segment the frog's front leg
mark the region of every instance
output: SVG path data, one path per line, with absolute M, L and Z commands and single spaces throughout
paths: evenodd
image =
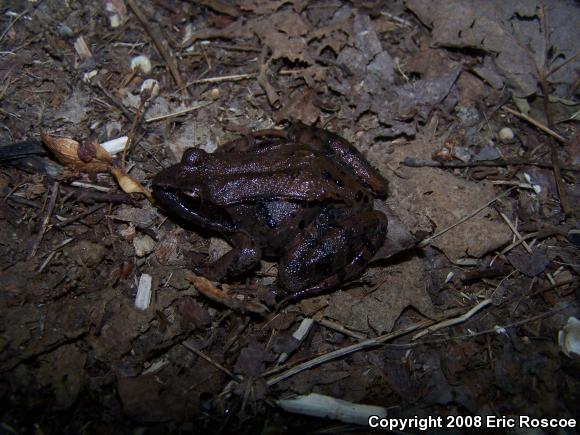
M 322 224 L 318 222 L 314 222 L 308 226 L 294 239 L 279 265 L 279 285 L 282 289 L 284 294 L 299 297 L 318 293 L 337 286 L 361 274 L 375 254 L 385 241 L 387 230 L 387 217 L 381 212 L 373 210 L 353 214 L 330 223 Z
M 261 249 L 257 244 L 255 240 L 245 233 L 241 232 L 233 234 L 228 238 L 234 248 L 210 264 L 194 266 L 193 268 L 195 272 L 215 281 L 219 281 L 227 277 L 234 277 L 242 275 L 255 267 L 261 259 L 262 253 Z

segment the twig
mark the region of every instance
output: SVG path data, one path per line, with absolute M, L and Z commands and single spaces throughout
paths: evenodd
M 41 228 L 38 233 L 35 240 L 28 258 L 29 259 L 35 256 L 44 235 L 46 231 L 55 206 L 59 191 L 59 182 L 55 182 L 52 187 L 50 195 L 50 199 L 43 219 Z
M 498 200 L 508 195 L 512 191 L 517 187 L 512 187 L 502 193 L 489 201 L 485 204 L 473 212 L 461 219 L 457 222 L 435 234 L 425 239 L 418 243 L 417 247 L 424 247 L 430 244 L 435 238 L 439 237 L 457 226 L 473 217 Z
M 52 226 L 58 228 L 63 227 L 72 223 L 89 215 L 105 207 L 108 204 L 99 204 L 77 215 L 59 222 Z
M 300 364 L 280 374 L 267 379 L 266 384 L 270 387 L 282 381 L 303 371 L 327 362 L 367 348 L 375 347 L 388 341 L 407 334 L 416 330 L 429 326 L 435 322 L 431 320 L 419 322 L 401 330 L 363 341 L 325 354 Z
M 49 254 L 43 254 L 48 257 L 47 258 L 39 268 L 37 273 L 41 273 L 46 267 L 50 262 L 56 253 L 65 246 L 69 243 L 75 239 L 73 238 L 67 238 L 62 242 L 52 249 Z
M 25 15 L 31 11 L 29 9 L 25 9 L 25 10 L 16 16 L 7 26 L 0 36 L 0 42 L 1 42 L 9 31 L 16 23 L 18 21 Z
M 213 43 L 209 44 L 204 44 L 204 47 L 209 48 L 217 48 L 227 50 L 236 51 L 251 52 L 260 53 L 261 49 L 256 47 L 248 46 L 236 45 L 226 44 Z
M 92 189 L 102 192 L 107 192 L 107 193 L 112 191 L 112 189 L 108 187 L 98 185 L 82 182 L 77 181 L 73 181 L 70 185 L 74 187 L 79 187 L 83 188 Z
M 523 242 L 536 237 L 539 235 L 539 232 L 533 232 L 535 233 L 530 233 L 523 236 L 505 248 L 500 252 L 500 255 L 505 255 L 505 254 L 521 244 Z
M 530 255 L 533 254 L 533 253 L 530 247 L 523 238 L 522 236 L 517 229 L 503 212 L 499 211 L 499 213 L 502 218 L 506 223 L 514 234 L 518 240 L 520 240 L 525 249 Z
M 363 340 L 369 338 L 363 334 L 353 331 L 335 322 L 333 322 L 327 319 L 321 318 L 315 318 L 315 321 L 321 325 L 327 328 L 340 332 L 341 334 L 349 336 L 359 340 Z
M 123 150 L 121 161 L 121 172 L 126 174 L 125 169 L 126 158 L 132 147 L 136 131 L 144 113 L 145 104 L 149 100 L 142 95 L 140 100 L 140 104 L 129 131 L 127 135 L 127 141 Z
M 524 120 L 563 143 L 567 143 L 567 139 L 563 137 L 548 127 L 533 118 L 532 118 L 527 115 L 520 112 L 514 110 L 505 106 L 501 109 L 512 114 L 517 117 Z
M 96 83 L 96 87 L 101 91 L 106 98 L 108 98 L 111 103 L 120 110 L 122 114 L 126 117 L 129 122 L 133 123 L 133 116 L 119 100 L 111 94 L 103 87 L 101 83 Z
M 237 81 L 251 79 L 258 77 L 258 73 L 249 73 L 245 74 L 239 74 L 223 76 L 211 77 L 202 79 L 194 80 L 190 82 L 186 85 L 187 87 L 198 84 L 215 83 L 230 81 Z
M 171 113 L 154 117 L 148 118 L 144 121 L 147 123 L 153 122 L 173 117 L 181 116 L 190 112 L 206 107 L 214 102 L 208 101 L 210 102 L 203 102 L 199 104 Z
M 220 364 L 212 359 L 204 353 L 195 348 L 193 345 L 187 342 L 183 342 L 182 345 L 192 352 L 198 356 L 202 358 L 223 372 L 234 381 L 241 384 L 241 379 L 236 375 Z
M 484 308 L 492 304 L 492 299 L 485 299 L 464 314 L 460 316 L 446 320 L 431 326 L 415 335 L 411 339 L 412 342 L 428 334 L 444 328 L 458 324 L 464 322 L 473 316 L 478 312 Z
M 491 328 L 481 331 L 442 339 L 430 340 L 396 344 L 388 344 L 384 347 L 397 348 L 411 348 L 423 345 L 430 345 L 446 343 L 450 341 L 468 339 L 484 335 L 492 334 L 496 334 L 500 331 L 518 326 L 541 319 L 549 317 L 570 307 L 578 304 L 578 301 L 574 301 L 549 311 L 508 324 Z
M 408 21 L 404 19 L 390 13 L 382 11 L 381 14 L 382 15 L 387 17 L 393 21 L 394 21 L 400 24 L 404 25 L 408 27 L 412 27 L 412 24 Z
M 547 127 L 527 116 L 523 114 L 519 114 L 504 107 L 505 110 L 531 123 L 560 141 L 566 143 L 565 139 L 553 131 L 554 124 L 549 102 L 549 84 L 547 80 L 548 73 L 549 49 L 550 47 L 548 18 L 543 0 L 540 0 L 540 11 L 539 15 L 541 28 L 544 40 L 543 55 L 543 60 L 541 66 L 537 64 L 530 48 L 525 45 L 514 35 L 515 40 L 527 56 L 530 62 L 535 68 L 543 95 L 543 105 L 548 125 Z M 566 216 L 570 216 L 572 212 L 572 208 L 562 180 L 559 160 L 555 144 L 549 141 L 548 144 L 551 153 L 554 175 L 561 206 L 563 211 Z
M 550 71 L 546 74 L 546 78 L 547 78 L 551 75 L 554 74 L 562 68 L 564 67 L 575 60 L 580 56 L 580 52 L 577 52 L 577 53 Z
M 556 283 L 544 288 L 536 291 L 527 296 L 521 297 L 523 298 L 519 301 L 526 299 L 531 298 L 544 293 L 555 289 L 569 284 L 573 284 L 575 288 L 579 285 L 579 281 L 578 278 L 571 278 L 558 283 Z
M 561 206 L 563 211 L 566 216 L 570 216 L 572 213 L 572 207 L 568 195 L 566 191 L 562 180 L 562 176 L 560 168 L 559 158 L 557 152 L 556 145 L 552 141 L 548 141 L 548 145 L 550 150 L 553 166 L 554 177 L 560 201 Z
M 139 7 L 134 0 L 127 0 L 127 3 L 146 31 L 149 35 L 161 56 L 162 56 L 166 63 L 174 80 L 179 88 L 186 88 L 186 87 L 182 79 L 178 68 L 174 58 L 171 52 L 167 50 L 162 41 L 162 38 L 158 31 L 149 24 L 148 19 Z
M 525 166 L 534 166 L 551 169 L 554 168 L 552 164 L 545 162 L 535 162 L 517 159 L 509 159 L 487 160 L 467 162 L 457 161 L 451 161 L 447 162 L 441 161 L 420 159 L 412 157 L 408 157 L 403 160 L 402 164 L 409 167 L 429 167 L 448 168 L 485 167 Z M 580 167 L 572 166 L 561 166 L 561 169 L 574 172 L 580 171 Z

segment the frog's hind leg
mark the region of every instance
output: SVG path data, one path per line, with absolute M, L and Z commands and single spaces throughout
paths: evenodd
M 387 220 L 384 214 L 378 211 L 372 210 L 354 214 L 328 224 L 322 224 L 314 222 L 305 228 L 292 242 L 287 252 L 280 261 L 279 268 L 279 284 L 285 295 L 290 295 L 294 298 L 318 293 L 337 286 L 361 274 L 375 254 L 385 241 L 387 230 Z
M 193 270 L 198 273 L 212 280 L 219 281 L 227 277 L 236 277 L 248 272 L 256 266 L 260 260 L 262 255 L 262 250 L 250 236 L 244 233 L 236 233 L 229 238 L 234 248 L 210 264 L 193 266 Z

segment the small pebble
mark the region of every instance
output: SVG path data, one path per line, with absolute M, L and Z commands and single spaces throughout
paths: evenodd
M 501 141 L 506 142 L 511 141 L 515 137 L 514 133 L 512 129 L 508 127 L 503 127 L 499 132 L 499 137 Z
M 147 56 L 141 55 L 135 57 L 131 59 L 131 69 L 137 73 L 148 74 L 151 72 L 152 68 L 151 62 Z
M 150 236 L 146 235 L 141 235 L 136 237 L 133 241 L 134 249 L 135 247 L 135 252 L 138 257 L 142 257 L 149 254 L 154 250 L 156 243 Z
M 142 94 L 146 93 L 149 95 L 149 99 L 154 99 L 159 93 L 159 84 L 157 80 L 153 79 L 146 79 L 142 84 L 141 88 L 141 92 Z

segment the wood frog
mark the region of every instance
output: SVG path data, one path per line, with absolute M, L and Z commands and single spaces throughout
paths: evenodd
M 385 240 L 387 231 L 387 218 L 382 212 L 373 210 L 373 199 L 387 196 L 387 182 L 349 142 L 339 136 L 325 130 L 294 123 L 286 130 L 262 130 L 224 144 L 211 154 L 197 148 L 187 149 L 180 163 L 163 170 L 154 177 L 152 184 L 154 198 L 164 209 L 199 228 L 217 232 L 232 245 L 233 249 L 211 264 L 194 267 L 195 271 L 215 281 L 242 275 L 256 266 L 262 257 L 279 260 L 277 294 L 297 297 L 314 294 L 337 286 L 361 274 Z

